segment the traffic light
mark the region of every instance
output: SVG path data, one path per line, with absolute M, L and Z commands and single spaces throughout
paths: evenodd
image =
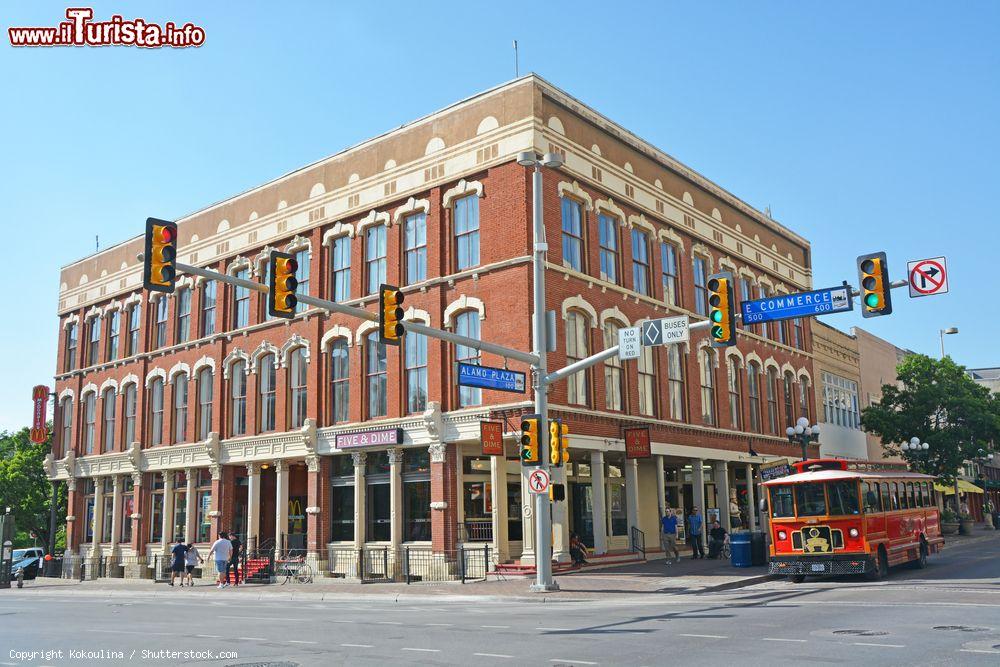
M 736 332 L 734 324 L 734 300 L 733 277 L 731 272 L 722 272 L 710 276 L 707 285 L 709 293 L 709 310 L 711 341 L 712 347 L 728 347 L 736 344 Z
M 892 308 L 887 262 L 885 251 L 859 256 L 857 261 L 861 290 L 862 314 L 865 318 L 882 316 L 891 314 Z
M 561 483 L 552 483 L 549 487 L 549 496 L 551 501 L 557 502 L 564 501 L 566 497 L 565 485 Z
M 401 321 L 404 315 L 401 305 L 405 297 L 398 287 L 386 284 L 381 284 L 379 290 L 379 340 L 384 344 L 399 345 L 401 338 L 405 332 L 404 326 Z
M 561 466 L 562 459 L 561 444 L 562 422 L 558 419 L 549 419 L 549 434 L 550 432 L 549 445 L 550 463 L 556 467 Z
M 534 465 L 540 463 L 539 448 L 539 415 L 535 414 L 530 414 L 523 417 L 521 425 L 521 442 L 520 457 L 523 465 Z
M 295 293 L 298 283 L 295 274 L 297 270 L 297 262 L 293 254 L 272 251 L 269 261 L 268 274 L 269 278 L 268 303 L 268 311 L 271 316 L 290 319 L 294 317 L 298 301 Z
M 147 290 L 169 293 L 173 293 L 176 273 L 177 225 L 173 222 L 151 218 L 147 218 L 146 224 L 143 278 L 143 287 Z
M 567 424 L 560 422 L 560 437 L 559 441 L 560 447 L 560 466 L 568 463 L 570 459 L 568 435 L 569 435 L 569 428 Z

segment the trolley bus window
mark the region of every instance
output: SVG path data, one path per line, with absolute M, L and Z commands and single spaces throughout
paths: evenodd
M 894 511 L 900 509 L 898 491 L 898 483 L 894 482 L 889 484 L 889 489 L 891 504 L 891 509 Z
M 881 504 L 878 493 L 878 483 L 864 482 L 865 495 L 864 510 L 866 514 L 882 512 Z
M 859 514 L 858 484 L 854 481 L 840 481 L 827 484 L 827 491 L 829 498 L 830 510 L 829 515 L 855 515 Z
M 796 500 L 799 517 L 808 516 L 821 516 L 826 514 L 826 504 L 824 492 L 824 485 L 819 483 L 804 483 L 795 485 L 796 491 Z
M 780 486 L 772 487 L 770 492 L 771 498 L 771 513 L 773 518 L 790 518 L 795 516 L 791 486 L 787 485 Z

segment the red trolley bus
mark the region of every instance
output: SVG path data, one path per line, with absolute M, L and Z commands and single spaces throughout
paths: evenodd
M 943 547 L 933 476 L 905 471 L 905 465 L 836 459 L 816 459 L 794 463 L 796 473 L 762 483 L 767 492 L 770 523 L 770 573 L 789 576 L 793 582 L 801 582 L 806 575 L 866 574 L 871 580 L 887 577 L 889 567 L 908 562 L 919 568 L 925 567 L 928 555 Z

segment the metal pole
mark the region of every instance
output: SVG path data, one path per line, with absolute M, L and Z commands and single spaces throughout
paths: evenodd
M 533 174 L 533 312 L 533 345 L 537 360 L 535 367 L 535 411 L 538 416 L 540 462 L 537 468 L 548 472 L 549 450 L 548 434 L 547 373 L 546 308 L 544 275 L 545 269 L 545 255 L 547 250 L 543 218 L 543 197 L 541 164 L 535 164 Z M 536 531 L 535 550 L 536 580 L 529 590 L 540 592 L 559 590 L 553 579 L 551 561 L 551 519 L 548 494 L 535 494 L 534 510 Z
M 940 357 L 942 361 L 945 356 L 944 337 L 944 330 L 940 328 L 939 332 L 941 353 Z

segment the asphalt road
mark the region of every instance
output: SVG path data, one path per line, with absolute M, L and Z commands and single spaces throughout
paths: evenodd
M 894 569 L 888 582 L 867 583 L 856 579 L 808 581 L 799 585 L 780 580 L 725 593 L 690 595 L 642 594 L 612 599 L 545 602 L 522 600 L 438 600 L 348 599 L 309 601 L 226 599 L 227 590 L 211 597 L 184 597 L 191 591 L 178 588 L 168 598 L 137 595 L 110 598 L 25 591 L 0 591 L 0 665 L 105 665 L 146 659 L 152 664 L 198 664 L 271 666 L 357 664 L 594 665 L 598 664 L 659 665 L 674 662 L 695 665 L 798 665 L 809 663 L 884 665 L 1000 664 L 1000 538 L 951 548 L 934 558 L 926 571 Z M 24 653 L 62 650 L 62 655 Z

